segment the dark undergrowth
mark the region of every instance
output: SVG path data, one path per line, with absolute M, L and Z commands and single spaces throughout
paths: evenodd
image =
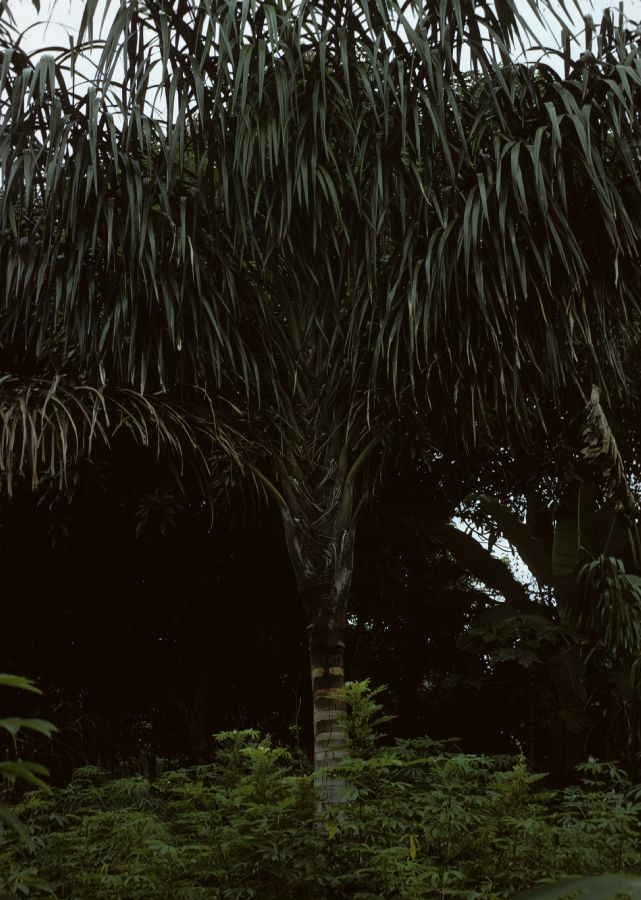
M 622 871 L 641 872 L 641 787 L 631 785 L 617 765 L 591 762 L 580 767 L 576 785 L 558 791 L 545 788 L 545 776 L 529 772 L 524 759 L 462 755 L 426 739 L 396 742 L 395 746 L 376 750 L 365 714 L 352 737 L 367 758 L 351 760 L 343 769 L 347 802 L 318 822 L 313 782 L 300 755 L 276 746 L 252 730 L 216 735 L 216 760 L 211 765 L 163 772 L 153 784 L 143 777 L 116 778 L 100 768 L 78 769 L 68 787 L 28 792 L 14 808 L 30 832 L 28 842 L 7 828 L 0 839 L 0 897 L 56 897 L 67 900 L 277 900 L 374 900 L 380 898 L 419 900 L 448 897 L 503 898 L 548 879 Z

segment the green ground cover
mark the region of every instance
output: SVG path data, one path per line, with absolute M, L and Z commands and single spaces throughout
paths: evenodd
M 560 790 L 547 789 L 544 776 L 530 773 L 523 760 L 458 754 L 427 740 L 400 741 L 363 759 L 354 759 L 344 768 L 345 791 L 350 801 L 318 823 L 313 783 L 300 757 L 251 731 L 218 734 L 216 761 L 210 765 L 164 772 L 152 784 L 144 776 L 117 778 L 96 767 L 78 769 L 68 787 L 28 793 L 15 810 L 30 829 L 29 844 L 7 829 L 0 843 L 0 896 L 44 897 L 49 893 L 66 900 L 215 900 L 309 898 L 313 900 L 396 898 L 403 900 L 444 897 L 506 898 L 543 880 L 615 872 L 641 872 L 641 787 L 629 785 L 623 772 L 612 764 L 587 763 L 577 775 L 577 784 Z

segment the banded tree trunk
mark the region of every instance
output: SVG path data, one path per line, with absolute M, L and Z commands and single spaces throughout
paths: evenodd
M 277 502 L 282 516 L 286 542 L 307 624 L 313 700 L 314 765 L 321 794 L 321 811 L 346 800 L 343 781 L 331 773 L 349 754 L 345 703 L 336 693 L 344 686 L 344 662 L 347 607 L 353 570 L 356 521 L 366 493 L 354 510 L 354 483 L 363 466 L 380 443 L 390 425 L 375 433 L 349 466 L 350 445 L 349 429 L 340 417 L 322 432 L 335 435 L 319 452 L 314 414 L 315 407 L 312 403 L 304 421 L 311 420 L 313 427 L 305 427 L 292 411 L 294 441 L 273 453 L 272 460 L 279 476 L 280 489 L 254 466 L 254 473 Z
M 347 605 L 353 569 L 355 527 L 352 514 L 352 486 L 333 481 L 329 487 L 323 483 L 314 491 L 299 491 L 294 510 L 291 503 L 281 506 L 286 539 L 306 620 L 309 646 L 313 705 L 314 743 L 314 767 L 318 774 L 316 782 L 321 792 L 321 807 L 326 808 L 345 800 L 342 780 L 331 775 L 331 771 L 349 755 L 345 703 L 336 693 L 344 684 L 344 660 Z
M 314 748 L 314 769 L 318 773 L 316 782 L 321 791 L 321 804 L 331 805 L 344 800 L 343 781 L 331 775 L 331 770 L 349 756 L 345 703 L 337 693 L 343 688 L 345 679 L 344 660 L 347 598 L 351 569 L 351 564 L 345 593 L 340 593 L 334 589 L 326 590 L 317 585 L 301 590 L 301 597 L 307 621 L 313 706 Z

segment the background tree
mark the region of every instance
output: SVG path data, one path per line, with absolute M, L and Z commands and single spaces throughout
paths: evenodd
M 335 763 L 344 754 L 340 704 L 328 692 L 342 684 L 346 607 L 352 573 L 356 523 L 386 448 L 420 428 L 435 448 L 446 434 L 462 443 L 527 435 L 543 418 L 543 404 L 594 383 L 624 388 L 623 348 L 637 326 L 639 220 L 638 134 L 639 56 L 632 37 L 605 18 L 594 57 L 567 60 L 564 77 L 545 64 L 513 64 L 508 54 L 522 26 L 514 3 L 409 4 L 201 3 L 145 1 L 121 6 L 105 40 L 102 63 L 85 92 L 73 79 L 77 53 L 29 66 L 4 37 L 0 155 L 3 174 L 0 257 L 5 302 L 0 337 L 7 368 L 105 391 L 127 384 L 153 402 L 215 395 L 215 438 L 229 422 L 248 466 L 279 506 L 308 631 L 314 692 L 316 765 Z M 48 450 L 52 421 L 40 412 L 20 443 L 5 446 L 2 462 L 7 470 Z M 5 399 L 5 410 L 27 409 L 27 387 Z M 80 39 L 88 33 L 95 4 L 89 3 Z

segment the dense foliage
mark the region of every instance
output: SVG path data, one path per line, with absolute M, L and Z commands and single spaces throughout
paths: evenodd
M 598 33 L 586 18 L 584 45 L 565 41 L 562 72 L 550 64 L 552 51 L 535 61 L 516 61 L 530 35 L 514 0 L 343 3 L 138 0 L 117 5 L 88 82 L 75 78 L 87 61 L 96 3 L 87 3 L 78 42 L 54 56 L 26 56 L 6 2 L 0 6 L 0 162 L 4 174 L 0 194 L 0 417 L 0 467 L 7 492 L 21 475 L 64 483 L 81 458 L 127 434 L 141 445 L 157 441 L 174 460 L 191 458 L 200 474 L 200 505 L 229 482 L 228 459 L 241 463 L 246 486 L 254 479 L 277 505 L 309 643 L 317 765 L 339 758 L 327 687 L 342 684 L 357 534 L 382 465 L 416 438 L 434 455 L 485 445 L 495 451 L 540 443 L 540 434 L 583 407 L 593 383 L 615 400 L 629 396 L 639 321 L 641 179 L 638 164 L 641 58 L 635 31 L 605 13 Z M 591 586 L 633 584 L 604 553 L 587 578 Z
M 127 898 L 131 900 L 243 900 L 251 897 L 320 900 L 395 898 L 406 900 L 452 897 L 501 898 L 543 879 L 634 870 L 641 868 L 641 787 L 631 785 L 616 764 L 586 763 L 571 786 L 559 791 L 544 787 L 544 776 L 529 773 L 523 758 L 465 755 L 426 739 L 402 740 L 377 751 L 372 727 L 381 708 L 365 683 L 347 686 L 353 714 L 349 724 L 354 747 L 366 752 L 345 764 L 342 773 L 350 803 L 320 822 L 316 818 L 313 782 L 303 757 L 250 730 L 216 734 L 216 755 L 211 765 L 163 771 L 153 783 L 142 777 L 115 778 L 99 767 L 79 768 L 65 788 L 27 794 L 17 808 L 31 829 L 30 847 L 5 834 L 0 840 L 0 888 L 12 896 L 46 897 L 45 881 L 60 900 Z
M 10 783 L 0 814 L 15 827 L 0 834 L 0 891 L 67 898 L 248 898 L 503 897 L 547 877 L 638 869 L 641 756 L 641 539 L 637 501 L 640 406 L 636 382 L 641 309 L 640 32 L 606 12 L 597 35 L 589 18 L 580 48 L 563 32 L 562 68 L 513 58 L 528 33 L 514 0 L 342 3 L 245 0 L 137 0 L 118 5 L 88 84 L 79 79 L 96 4 L 88 1 L 76 46 L 32 60 L 0 0 L 0 566 L 10 602 L 2 614 L 1 667 L 39 679 L 47 697 L 21 697 L 18 715 L 0 719 L 5 781 L 53 772 L 54 790 L 23 795 Z M 395 742 L 378 751 L 371 720 L 385 720 L 367 684 L 343 689 L 345 666 L 353 678 L 371 676 L 390 684 Z M 494 551 L 501 540 L 521 554 L 520 578 Z M 61 727 L 55 744 L 44 741 L 50 717 Z M 251 507 L 256 493 L 273 501 L 273 510 Z M 283 749 L 290 732 L 300 740 L 296 751 Z M 312 764 L 300 748 L 316 742 Z

